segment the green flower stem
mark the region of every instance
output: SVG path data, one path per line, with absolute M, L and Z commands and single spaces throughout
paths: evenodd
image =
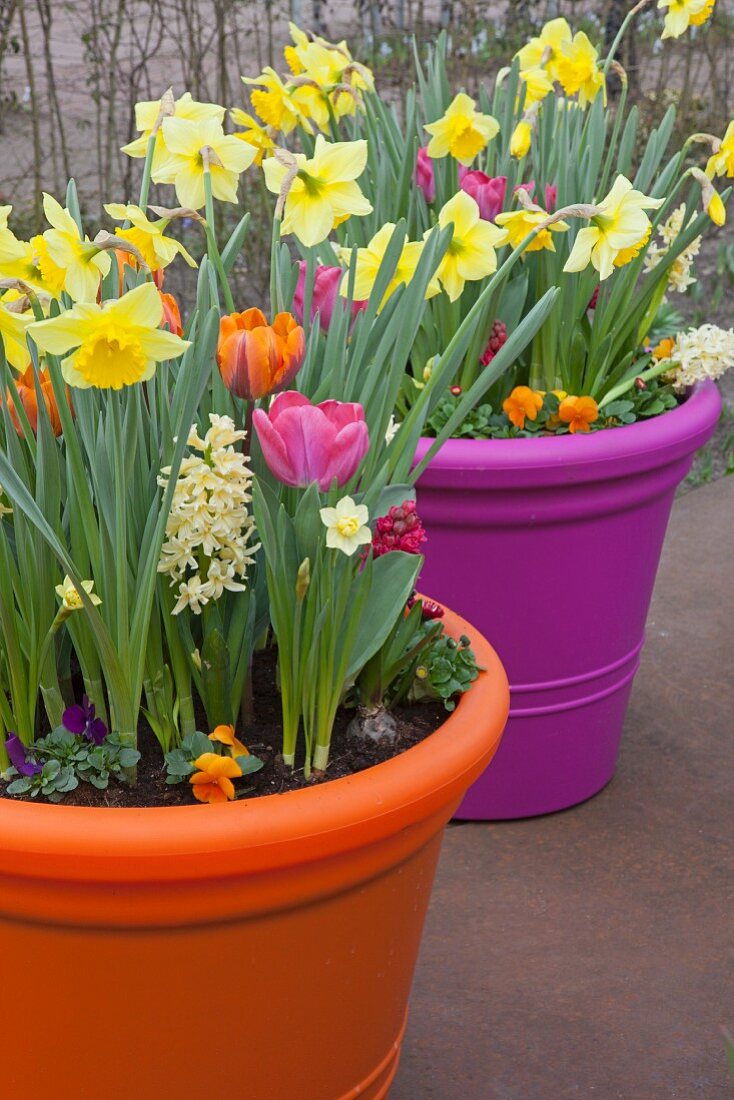
M 271 244 L 270 271 L 270 292 L 271 318 L 283 310 L 283 301 L 278 279 L 278 252 L 281 236 L 281 220 L 278 216 L 274 217 Z
M 619 47 L 629 26 L 638 13 L 652 1 L 650 0 L 640 0 L 627 14 L 613 42 L 608 55 L 605 61 L 603 70 L 605 77 L 609 70 Z
M 211 177 L 211 173 L 207 165 L 205 165 L 204 173 L 206 232 L 209 259 L 216 271 L 228 313 L 235 313 L 235 304 L 217 244 L 215 233 L 214 210 Z
M 148 141 L 139 196 L 138 206 L 145 212 L 148 202 L 150 185 L 151 181 L 152 168 L 152 164 L 156 143 L 156 133 L 152 131 Z
M 601 411 L 606 406 L 625 394 L 629 390 L 633 387 L 638 379 L 646 382 L 659 376 L 664 373 L 669 372 L 672 368 L 672 362 L 669 358 L 661 361 L 654 366 L 636 375 L 621 382 L 607 393 L 599 403 L 599 409 Z

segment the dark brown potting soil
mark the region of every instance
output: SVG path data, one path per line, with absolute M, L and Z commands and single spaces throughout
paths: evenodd
M 305 779 L 301 762 L 297 761 L 294 770 L 285 765 L 280 754 L 281 736 L 281 718 L 280 699 L 275 682 L 275 651 L 271 649 L 256 654 L 253 671 L 254 721 L 250 730 L 238 729 L 237 735 L 247 746 L 250 752 L 265 761 L 261 770 L 235 782 L 238 798 L 253 798 L 295 790 L 354 774 L 390 759 L 423 740 L 446 720 L 447 714 L 441 702 L 430 702 L 398 707 L 392 712 L 397 724 L 397 735 L 394 741 L 377 742 L 348 735 L 347 728 L 356 711 L 342 707 L 338 713 L 331 746 L 330 760 L 327 771 Z M 85 782 L 64 797 L 62 805 L 121 807 L 148 807 L 198 804 L 192 795 L 188 780 L 175 785 L 167 784 L 162 751 L 154 735 L 146 723 L 140 723 L 138 745 L 141 754 L 136 785 L 132 787 L 111 780 L 107 790 L 101 791 Z M 200 717 L 199 728 L 208 732 L 203 713 Z M 0 797 L 10 797 L 5 792 L 5 784 L 0 783 Z M 47 801 L 40 796 L 32 801 Z

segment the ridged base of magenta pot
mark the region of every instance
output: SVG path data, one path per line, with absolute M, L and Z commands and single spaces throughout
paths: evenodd
M 456 816 L 461 819 L 493 820 L 534 816 L 573 806 L 599 792 L 613 777 L 625 713 L 644 638 L 644 627 L 675 489 L 688 472 L 696 450 L 712 435 L 720 412 L 720 397 L 714 383 L 703 383 L 682 406 L 653 420 L 590 435 L 520 440 L 452 440 L 443 446 L 418 481 L 418 507 L 429 536 L 420 587 L 468 618 L 494 642 L 512 685 L 510 718 L 493 764 L 468 792 Z M 422 439 L 416 458 L 421 459 L 432 441 Z

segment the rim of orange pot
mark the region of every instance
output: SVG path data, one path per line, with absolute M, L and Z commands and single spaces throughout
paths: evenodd
M 287 866 L 338 855 L 379 840 L 441 810 L 454 798 L 458 800 L 498 748 L 509 706 L 509 686 L 501 662 L 489 643 L 466 621 L 447 609 L 443 622 L 451 637 L 468 636 L 482 672 L 443 724 L 426 739 L 389 760 L 359 772 L 312 787 L 219 805 L 125 808 L 64 806 L 0 799 L 0 871 L 31 877 L 44 877 L 52 871 L 77 880 L 110 881 L 178 878 L 184 869 L 194 878 Z

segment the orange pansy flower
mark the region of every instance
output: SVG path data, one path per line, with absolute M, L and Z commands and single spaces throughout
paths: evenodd
M 195 760 L 194 765 L 198 770 L 189 779 L 195 799 L 211 804 L 224 803 L 235 798 L 235 790 L 231 780 L 242 775 L 241 767 L 229 756 L 221 756 L 215 753 L 204 753 Z
M 302 365 L 306 348 L 304 330 L 290 313 L 279 313 L 270 326 L 260 309 L 252 308 L 240 313 L 235 313 L 221 318 L 217 360 L 223 380 L 232 393 L 249 401 L 261 398 L 286 388 Z
M 671 358 L 675 347 L 675 340 L 669 336 L 661 340 L 657 346 L 653 349 L 652 354 L 653 358 L 658 361 Z
M 217 726 L 209 736 L 209 740 L 223 744 L 228 748 L 230 756 L 249 755 L 249 751 L 245 745 L 235 736 L 235 730 L 233 725 L 222 724 Z
M 543 395 L 526 386 L 519 386 L 514 388 L 509 397 L 505 399 L 502 407 L 512 424 L 520 430 L 524 429 L 526 417 L 534 422 L 543 404 Z
M 37 434 L 38 422 L 38 406 L 33 367 L 29 365 L 25 372 L 14 381 L 19 398 L 34 434 Z M 51 378 L 48 370 L 42 369 L 39 374 L 41 393 L 53 433 L 57 438 L 62 432 L 61 421 Z M 7 402 L 10 415 L 18 435 L 24 436 L 23 427 L 14 405 L 14 399 L 8 390 Z M 69 387 L 65 387 L 68 404 L 73 413 Z
M 568 424 L 570 433 L 579 432 L 590 432 L 590 425 L 598 419 L 599 412 L 597 402 L 590 396 L 567 396 L 561 403 L 559 409 L 559 417 L 562 422 Z

